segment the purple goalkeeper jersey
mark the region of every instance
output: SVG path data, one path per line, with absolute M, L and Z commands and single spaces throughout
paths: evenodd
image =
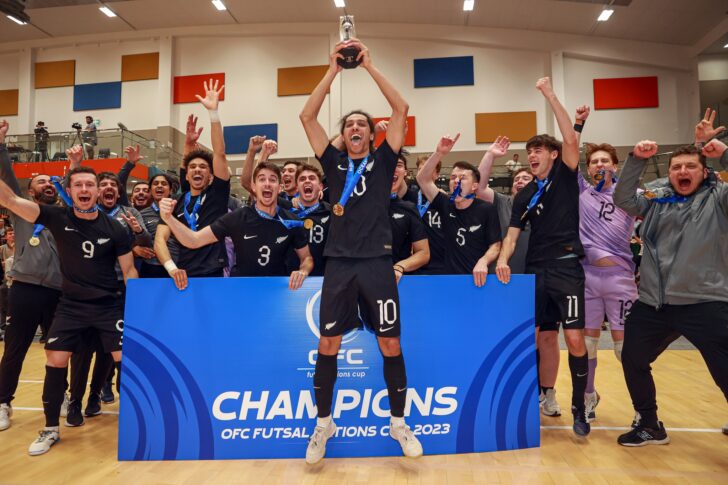
M 578 173 L 580 192 L 579 208 L 580 212 L 580 236 L 585 252 L 584 264 L 589 264 L 606 257 L 621 267 L 633 272 L 635 268 L 629 244 L 633 231 L 635 219 L 614 204 L 613 199 L 615 183 L 599 192 Z

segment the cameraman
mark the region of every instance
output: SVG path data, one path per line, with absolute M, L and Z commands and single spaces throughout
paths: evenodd
M 49 133 L 43 121 L 38 121 L 34 130 L 35 138 L 34 161 L 49 161 L 48 148 Z
M 86 125 L 83 129 L 82 138 L 84 147 L 87 155 L 87 159 L 93 159 L 95 154 L 95 148 L 94 148 L 97 144 L 97 128 L 92 116 L 85 116 Z

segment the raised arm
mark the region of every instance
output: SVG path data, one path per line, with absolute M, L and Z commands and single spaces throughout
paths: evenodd
M 406 124 L 409 105 L 392 83 L 373 65 L 369 51 L 367 47 L 357 39 L 352 39 L 348 42 L 348 46 L 359 48 L 361 50 L 356 60 L 361 60 L 361 65 L 370 75 L 377 85 L 391 107 L 392 112 L 387 129 L 386 136 L 387 143 L 396 154 L 403 147 L 406 131 Z
M 218 240 L 212 232 L 209 225 L 199 231 L 193 231 L 184 225 L 174 217 L 172 213 L 177 201 L 173 199 L 165 198 L 160 201 L 159 205 L 161 218 L 174 235 L 178 242 L 187 248 L 194 249 L 217 242 Z
M 638 194 L 637 189 L 639 185 L 640 177 L 646 165 L 647 160 L 657 153 L 658 147 L 656 143 L 652 141 L 644 140 L 636 144 L 633 152 L 628 156 L 621 173 L 619 182 L 616 186 L 613 197 L 614 203 L 619 207 L 632 216 L 644 216 L 652 204 L 642 193 Z
M 432 202 L 439 191 L 433 179 L 434 174 L 438 163 L 446 154 L 450 152 L 460 136 L 459 132 L 453 139 L 448 135 L 443 136 L 440 140 L 435 151 L 427 160 L 418 173 L 416 177 L 417 182 L 422 192 L 428 201 Z
M 137 162 L 144 158 L 141 154 L 141 148 L 139 144 L 135 146 L 128 146 L 123 150 L 127 157 L 127 161 L 121 168 L 117 175 L 120 183 L 119 192 L 120 195 L 119 204 L 123 206 L 131 206 L 127 193 L 127 185 L 128 179 Z
M 696 126 L 694 136 L 696 145 L 700 145 L 706 143 L 712 139 L 712 138 L 726 130 L 725 126 L 720 126 L 716 128 L 712 128 L 716 117 L 716 112 L 710 108 L 707 108 L 703 118 Z
M 35 223 L 40 213 L 40 207 L 34 202 L 32 202 L 19 196 L 2 180 L 0 180 L 0 204 L 18 216 L 30 223 Z
M 317 118 L 324 101 L 327 93 L 336 76 L 343 69 L 337 63 L 337 58 L 343 58 L 339 51 L 348 45 L 342 42 L 337 44 L 330 56 L 329 61 L 329 67 L 325 75 L 313 91 L 307 100 L 299 116 L 302 123 L 311 147 L 317 158 L 321 157 L 329 143 L 329 139 L 325 129 L 319 122 Z
M 505 155 L 510 145 L 510 141 L 508 137 L 502 136 L 498 136 L 494 142 L 488 149 L 481 160 L 478 169 L 480 176 L 480 181 L 476 195 L 478 198 L 493 204 L 495 198 L 493 189 L 489 187 L 489 181 L 492 170 L 493 164 L 496 159 Z
M 575 172 L 578 168 L 579 158 L 578 142 L 576 134 L 567 111 L 561 103 L 552 88 L 550 78 L 545 77 L 538 80 L 536 86 L 546 99 L 550 105 L 555 116 L 561 133 L 563 142 L 562 149 L 562 159 L 571 170 Z
M 258 151 L 262 148 L 264 143 L 266 140 L 266 136 L 257 135 L 250 138 L 249 145 L 242 167 L 242 172 L 240 178 L 241 185 L 249 194 L 253 195 L 252 176 L 255 165 L 255 157 Z
M 230 179 L 230 173 L 225 152 L 225 145 L 223 133 L 223 129 L 218 112 L 219 97 L 224 89 L 224 85 L 218 88 L 219 81 L 211 79 L 209 82 L 204 82 L 205 98 L 198 95 L 195 96 L 207 110 L 210 117 L 211 125 L 211 139 L 213 154 L 213 173 L 215 177 L 226 181 Z
M 0 120 L 0 180 L 6 183 L 15 194 L 22 197 L 22 191 L 12 168 L 12 165 L 5 141 L 6 136 L 9 130 L 9 123 L 5 120 Z

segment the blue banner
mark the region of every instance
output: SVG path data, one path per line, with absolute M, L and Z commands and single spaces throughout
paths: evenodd
M 289 291 L 287 278 L 191 279 L 187 290 L 177 291 L 171 279 L 137 279 L 128 284 L 123 349 L 123 370 L 118 452 L 119 460 L 172 460 L 270 458 L 303 458 L 317 416 L 312 381 L 317 353 L 321 278 L 309 278 L 298 291 Z M 533 276 L 513 276 L 510 285 L 502 285 L 492 274 L 483 288 L 474 287 L 471 276 L 405 276 L 400 283 L 402 346 L 407 368 L 408 384 L 406 413 L 407 422 L 421 441 L 426 454 L 468 453 L 540 446 L 534 327 Z M 349 457 L 401 455 L 399 444 L 388 436 L 389 407 L 380 354 L 374 334 L 356 329 L 343 336 L 332 413 L 339 430 L 327 445 L 327 457 Z

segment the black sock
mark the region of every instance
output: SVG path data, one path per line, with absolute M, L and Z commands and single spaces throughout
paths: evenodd
M 46 427 L 54 427 L 59 426 L 60 411 L 64 398 L 65 389 L 68 387 L 67 378 L 68 367 L 61 368 L 51 367 L 46 364 L 46 373 L 44 381 L 42 398 L 46 422 Z
M 318 353 L 313 381 L 316 403 L 318 411 L 318 417 L 323 418 L 331 415 L 331 408 L 332 404 L 334 387 L 337 376 L 337 359 L 338 355 L 325 355 Z
M 540 389 L 543 394 L 546 394 L 547 391 L 553 389 L 553 387 L 540 386 Z
M 404 412 L 406 400 L 407 376 L 403 356 L 400 352 L 400 355 L 392 357 L 383 356 L 384 362 L 383 368 L 385 381 L 387 386 L 391 412 L 392 417 L 404 417 Z
M 120 387 L 121 371 L 122 365 L 121 361 L 119 361 L 114 363 L 114 365 L 116 369 L 116 386 L 117 394 L 121 395 L 120 394 Z M 113 375 L 113 371 L 109 374 Z
M 572 381 L 572 387 L 573 391 L 572 398 L 572 405 L 578 410 L 583 410 L 585 406 L 584 401 L 584 395 L 588 378 L 588 356 L 586 353 L 582 356 L 577 357 L 569 353 L 568 360 Z

